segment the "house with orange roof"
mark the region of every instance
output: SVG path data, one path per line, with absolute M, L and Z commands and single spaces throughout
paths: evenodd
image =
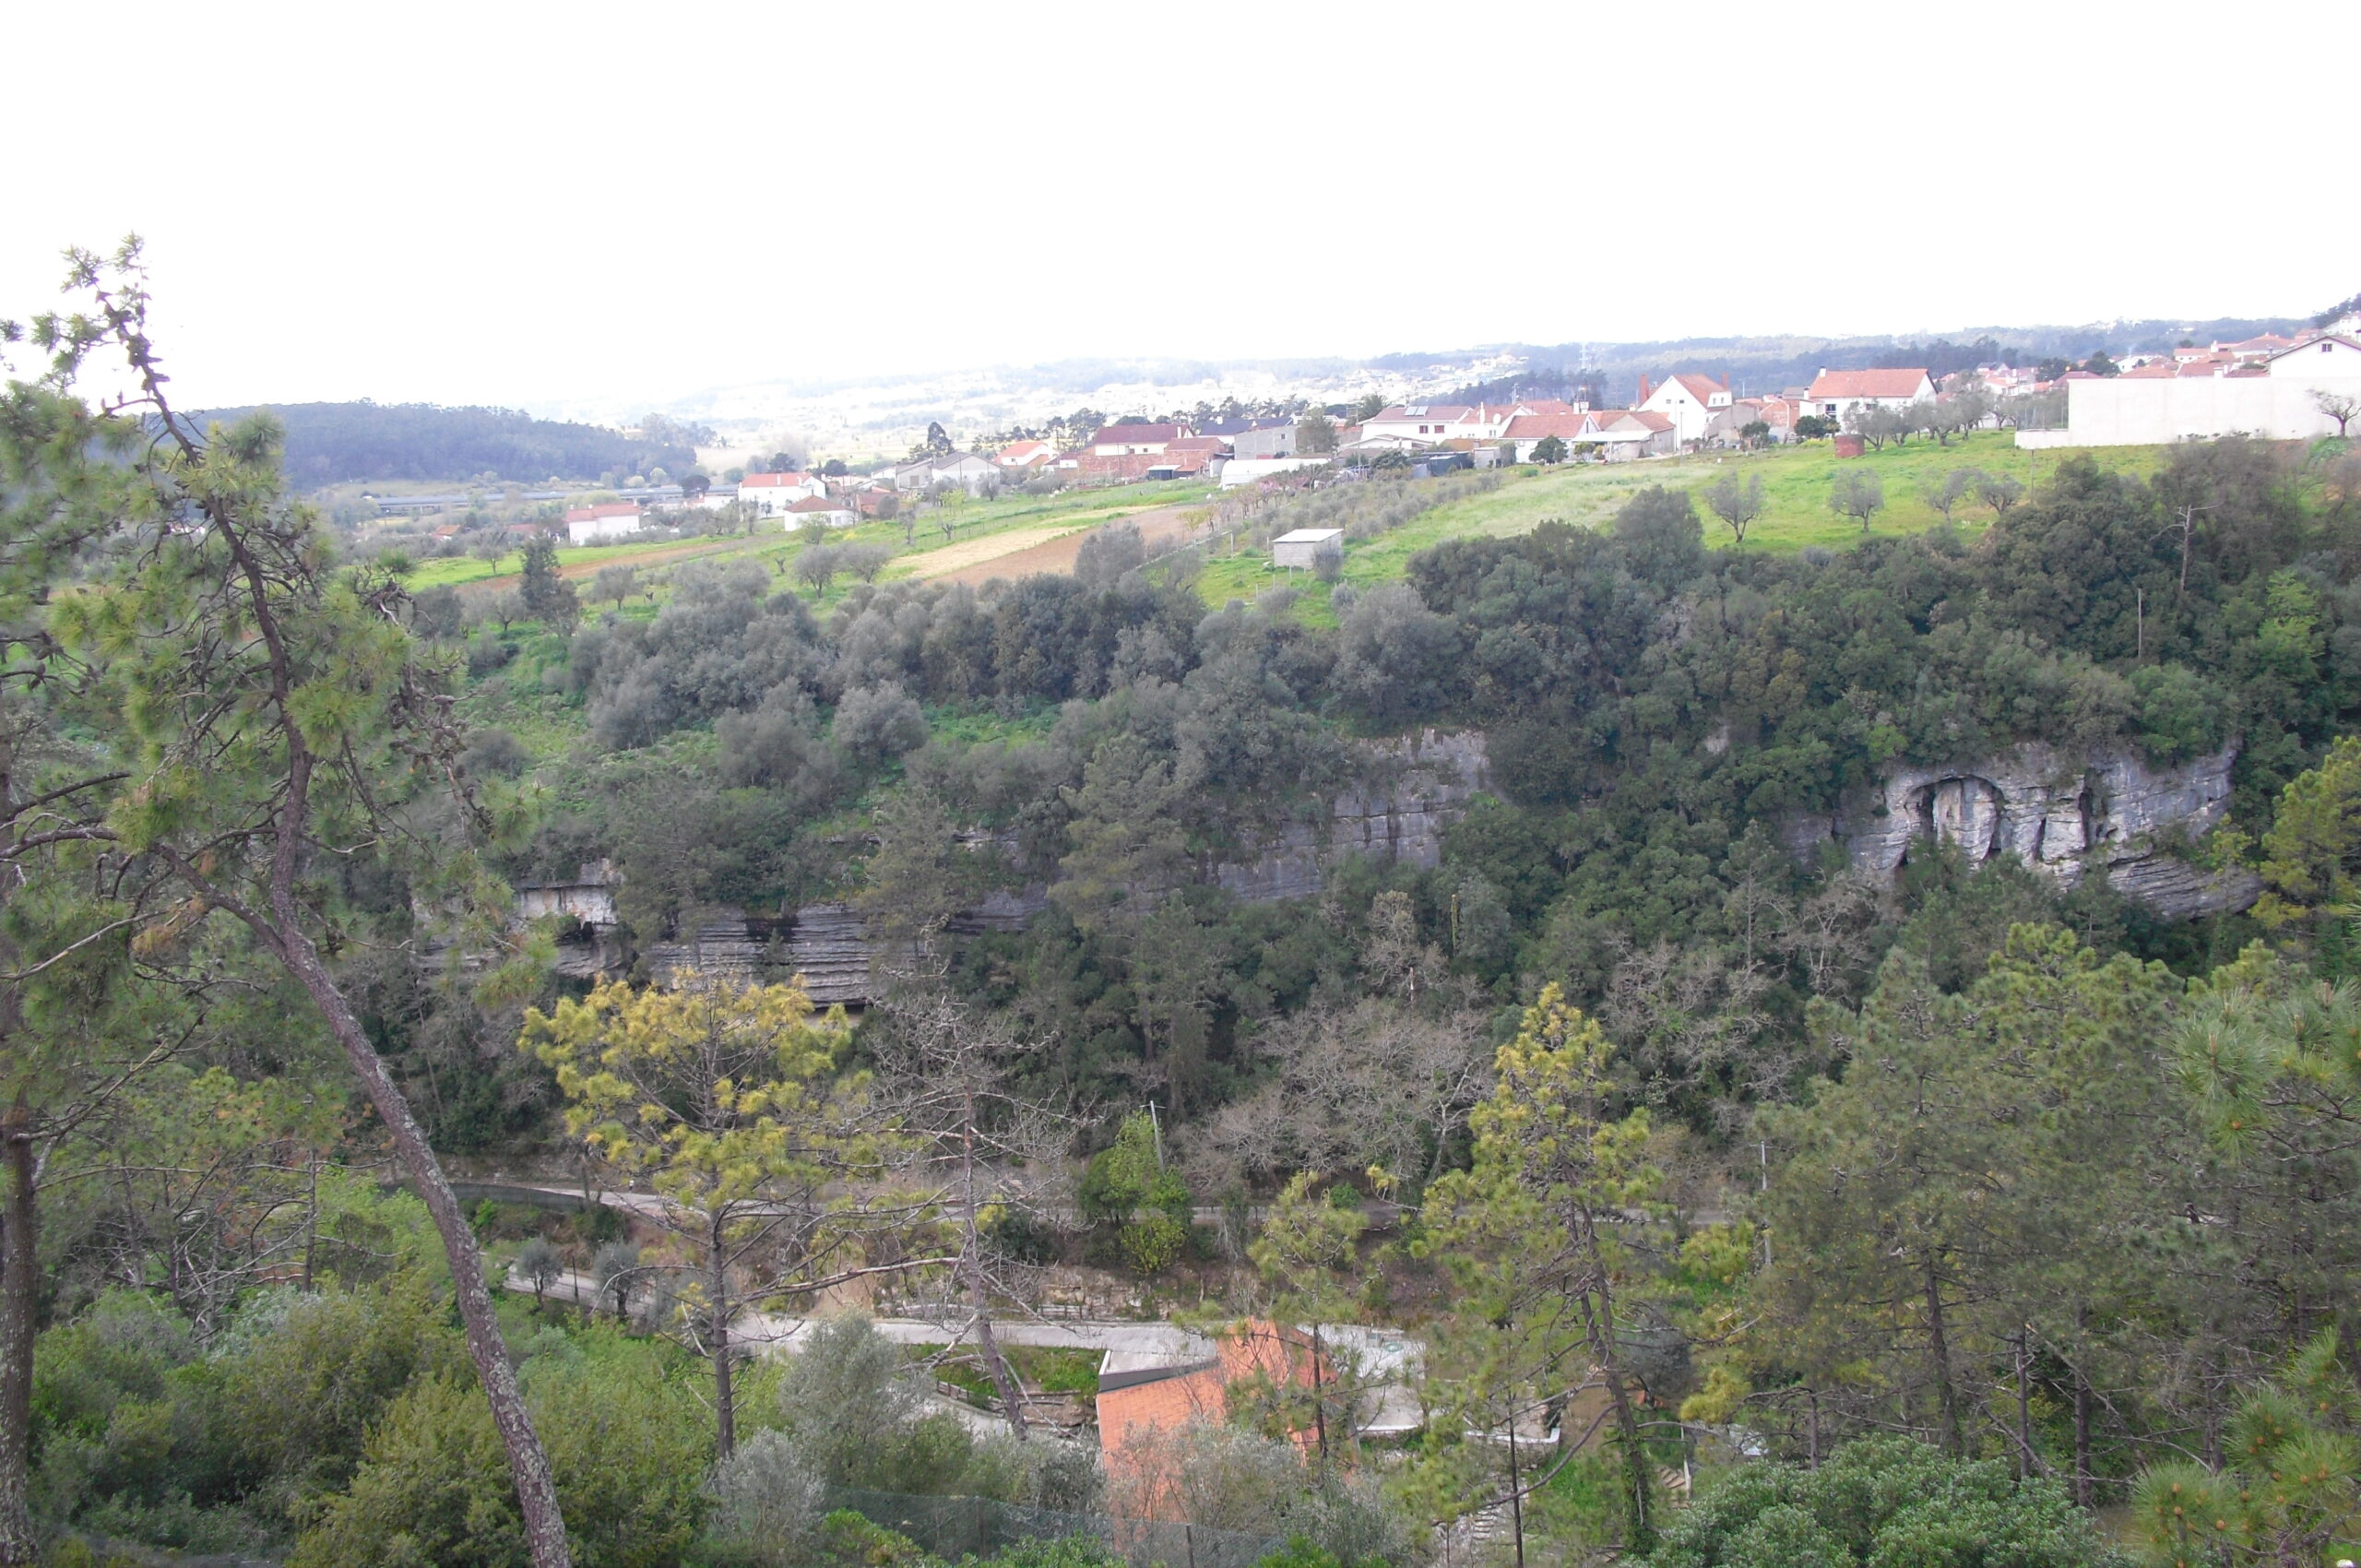
M 1666 455 L 1676 450 L 1679 445 L 1672 420 L 1667 415 L 1649 410 L 1592 410 L 1584 416 L 1584 428 L 1579 441 L 1598 446 L 1602 457 L 1610 461 L 1629 460 L 1643 457 Z
M 737 497 L 759 518 L 783 516 L 795 502 L 825 494 L 825 482 L 818 477 L 795 470 L 768 473 L 747 473 L 741 480 Z
M 1517 462 L 1533 461 L 1533 452 L 1541 441 L 1555 436 L 1570 450 L 1584 437 L 1584 433 L 1589 427 L 1589 414 L 1568 408 L 1563 412 L 1523 413 L 1511 420 L 1503 432 L 1503 439 L 1514 445 Z
M 1925 368 L 1882 368 L 1839 371 L 1821 369 L 1805 396 L 1812 412 L 1825 419 L 1843 419 L 1855 409 L 1865 407 L 1904 408 L 1915 402 L 1931 398 L 1935 389 Z
M 1037 440 L 1020 440 L 1003 448 L 991 459 L 1003 469 L 1014 471 L 1031 471 L 1048 465 L 1056 456 L 1056 450 L 1050 444 Z
M 1704 439 L 1715 416 L 1729 410 L 1733 400 L 1726 375 L 1718 381 L 1700 374 L 1677 374 L 1653 388 L 1645 376 L 1641 379 L 1636 410 L 1662 414 L 1672 421 L 1675 443 L 1682 445 Z

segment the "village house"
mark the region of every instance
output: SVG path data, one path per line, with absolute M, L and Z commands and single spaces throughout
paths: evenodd
M 789 527 L 798 527 L 815 518 L 827 528 L 843 528 L 854 526 L 860 520 L 857 511 L 838 499 L 824 496 L 803 498 L 794 503 L 788 508 L 787 519 Z
M 1520 414 L 1507 422 L 1502 434 L 1502 439 L 1513 445 L 1517 462 L 1534 461 L 1534 452 L 1542 441 L 1554 436 L 1571 452 L 1589 427 L 1589 413 L 1568 409 L 1563 412 L 1542 412 Z
M 643 516 L 639 505 L 627 501 L 571 509 L 564 514 L 564 522 L 570 544 L 580 545 L 623 537 L 639 532 L 643 526 Z
M 1646 376 L 1641 379 L 1636 410 L 1663 415 L 1672 421 L 1675 443 L 1682 445 L 1705 439 L 1714 417 L 1731 409 L 1733 399 L 1726 375 L 1718 382 L 1702 375 L 1681 374 L 1670 376 L 1659 386 L 1652 387 Z
M 1473 410 L 1461 404 L 1411 404 L 1390 406 L 1362 422 L 1359 440 L 1367 442 L 1382 438 L 1398 438 L 1415 444 L 1438 443 L 1453 435 L 1452 425 L 1466 420 Z
M 1029 472 L 1048 465 L 1056 456 L 1055 449 L 1046 443 L 1037 440 L 1020 440 L 1006 446 L 994 456 L 993 461 L 1003 470 L 1014 472 Z
M 1293 457 L 1298 452 L 1298 430 L 1295 422 L 1287 420 L 1273 419 L 1247 422 L 1245 428 L 1227 434 L 1233 457 L 1245 460 Z
M 1186 426 L 1173 423 L 1119 423 L 1102 428 L 1092 436 L 1089 445 L 1090 454 L 1102 457 L 1144 456 L 1161 456 L 1172 441 L 1191 436 L 1192 433 Z
M 1584 428 L 1579 442 L 1598 446 L 1604 459 L 1617 461 L 1669 454 L 1679 447 L 1675 426 L 1669 416 L 1647 410 L 1591 410 L 1584 417 Z
M 797 470 L 773 473 L 751 473 L 744 475 L 739 485 L 738 499 L 747 505 L 752 515 L 758 518 L 782 516 L 794 502 L 826 493 L 824 480 Z
M 1002 469 L 991 459 L 972 454 L 956 453 L 920 459 L 896 467 L 892 476 L 896 490 L 906 493 L 929 491 L 949 483 L 960 484 L 973 494 L 981 495 L 997 489 L 1003 481 Z
M 2361 377 L 2361 338 L 2333 333 L 2324 333 L 2294 344 L 2271 356 L 2266 362 L 2266 374 L 2274 377 L 2301 377 L 2308 380 Z
M 1900 409 L 1933 397 L 1934 387 L 1927 371 L 1921 368 L 1821 371 L 1805 396 L 1810 411 L 1825 419 L 1843 420 L 1856 409 L 1869 407 Z
M 1153 478 L 1178 478 L 1210 472 L 1217 473 L 1227 452 L 1227 444 L 1216 436 L 1181 436 L 1168 443 L 1159 462 L 1151 466 L 1146 474 Z

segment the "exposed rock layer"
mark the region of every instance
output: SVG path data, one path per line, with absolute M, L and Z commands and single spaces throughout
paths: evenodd
M 2242 909 L 2252 903 L 2260 887 L 2251 872 L 2204 872 L 2173 852 L 2210 832 L 2227 811 L 2234 748 L 2174 766 L 2157 766 L 2121 753 L 2079 760 L 2035 742 L 1965 766 L 1898 768 L 1875 790 L 1845 802 L 1832 816 L 1799 818 L 1790 824 L 1789 844 L 1803 854 L 1831 840 L 1842 846 L 1856 873 L 1891 878 L 1920 844 L 1955 844 L 1972 864 L 2006 853 L 2071 884 L 2103 873 L 2115 888 L 2173 920 Z
M 2203 871 L 2171 852 L 2215 826 L 2227 808 L 2232 750 L 2174 766 L 2154 766 L 2126 754 L 2077 761 L 2035 742 L 1965 767 L 1900 769 L 1832 814 L 1793 819 L 1786 837 L 1799 856 L 1835 842 L 1858 874 L 1889 879 L 1928 840 L 1958 845 L 1972 863 L 2009 853 L 2070 884 L 2104 872 L 2116 888 L 2174 920 L 2247 907 L 2258 891 L 2251 873 Z M 1339 860 L 1359 854 L 1428 868 L 1439 864 L 1443 834 L 1490 780 L 1482 733 L 1427 731 L 1370 745 L 1365 779 L 1329 801 L 1321 818 L 1285 825 L 1253 860 L 1208 863 L 1198 874 L 1245 900 L 1263 903 L 1314 896 Z M 815 1002 L 865 1002 L 882 950 L 857 912 L 842 903 L 817 903 L 776 919 L 724 909 L 672 940 L 647 944 L 643 956 L 652 975 L 691 967 L 737 977 L 801 974 Z M 518 912 L 578 921 L 561 951 L 561 970 L 581 976 L 613 972 L 619 964 L 612 867 L 603 861 L 583 866 L 578 880 L 520 888 Z M 1049 905 L 1045 887 L 997 891 L 952 923 L 954 935 L 1020 931 Z

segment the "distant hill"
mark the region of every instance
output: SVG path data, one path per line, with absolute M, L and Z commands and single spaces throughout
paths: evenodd
M 603 472 L 643 473 L 656 466 L 678 474 L 694 464 L 694 451 L 685 445 L 641 440 L 601 426 L 539 420 L 516 410 L 361 402 L 267 405 L 287 427 L 286 469 L 291 480 L 303 487 L 373 481 L 457 481 L 489 472 L 527 484 L 551 478 L 595 481 Z M 204 410 L 199 421 L 231 421 L 254 411 L 250 407 Z

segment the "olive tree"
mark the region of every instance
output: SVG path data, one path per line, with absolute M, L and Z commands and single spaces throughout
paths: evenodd
M 1743 486 L 1735 469 L 1724 473 L 1715 483 L 1701 492 L 1704 504 L 1732 530 L 1734 544 L 1742 545 L 1747 529 L 1765 508 L 1764 481 L 1759 472 L 1750 475 Z
M 1885 505 L 1882 483 L 1876 474 L 1861 469 L 1845 469 L 1839 472 L 1833 482 L 1829 505 L 1837 514 L 1858 521 L 1865 533 L 1869 530 L 1871 519 Z

